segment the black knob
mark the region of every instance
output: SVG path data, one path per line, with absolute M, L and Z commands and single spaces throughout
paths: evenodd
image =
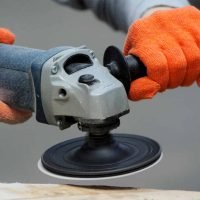
M 80 76 L 78 81 L 81 83 L 88 84 L 86 85 L 91 85 L 95 80 L 94 76 L 90 74 L 85 74 Z

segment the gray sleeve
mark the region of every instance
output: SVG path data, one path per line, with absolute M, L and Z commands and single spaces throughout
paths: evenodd
M 145 12 L 151 8 L 163 6 L 174 7 L 174 8 L 189 5 L 189 2 L 186 0 L 56 0 L 58 1 L 73 6 L 71 7 L 87 8 L 91 9 L 96 15 L 101 20 L 105 21 L 109 24 L 115 29 L 122 30 L 126 32 L 131 24 L 137 19 L 141 17 Z

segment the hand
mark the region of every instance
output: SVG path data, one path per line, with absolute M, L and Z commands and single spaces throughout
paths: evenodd
M 25 121 L 31 117 L 32 113 L 29 111 L 25 111 L 19 110 L 12 108 L 6 104 L 4 102 L 0 101 L 0 121 L 3 122 L 11 124 L 21 123 Z M 4 28 L 0 28 L 0 43 L 11 44 L 13 44 L 15 40 L 15 35 L 8 30 Z
M 147 68 L 147 76 L 136 80 L 131 83 L 131 88 L 129 94 L 129 98 L 132 100 L 148 99 L 153 97 L 158 92 L 162 92 L 170 88 L 175 88 L 179 86 L 189 86 L 196 81 L 200 87 L 200 11 L 192 6 L 188 6 L 188 7 L 173 9 L 172 10 L 158 11 L 147 17 L 137 20 L 129 29 L 124 49 L 124 54 L 133 54 L 140 58 Z

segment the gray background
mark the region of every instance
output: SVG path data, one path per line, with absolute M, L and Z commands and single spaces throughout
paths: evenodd
M 180 88 L 175 90 L 171 90 L 159 95 L 152 100 L 137 102 L 130 102 L 131 112 L 130 114 L 122 118 L 120 128 L 115 131 L 120 132 L 139 134 L 150 137 L 158 141 L 162 146 L 164 153 L 164 157 L 160 164 L 140 174 L 120 179 L 104 182 L 109 185 L 174 189 L 200 190 L 200 135 L 199 131 L 200 127 L 199 107 L 200 91 L 195 83 L 191 88 Z M 34 48 L 48 49 L 56 46 L 65 45 L 79 46 L 85 44 L 95 51 L 100 60 L 106 47 L 112 43 L 121 48 L 126 34 L 114 31 L 106 25 L 96 19 L 90 11 L 79 12 L 56 4 L 49 0 L 1 0 L 0 5 L 0 26 L 10 27 L 17 36 L 16 44 L 27 46 Z M 82 135 L 75 126 L 62 132 L 55 127 L 37 123 L 34 116 L 27 122 L 20 125 L 12 125 L 1 124 L 0 131 L 0 182 L 50 183 L 55 183 L 60 181 L 48 177 L 42 174 L 37 168 L 37 162 L 43 152 L 49 147 L 61 141 L 78 136 Z

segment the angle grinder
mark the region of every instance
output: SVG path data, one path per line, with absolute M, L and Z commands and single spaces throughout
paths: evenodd
M 160 160 L 162 154 L 160 145 L 155 141 L 149 138 L 137 135 L 127 134 L 111 134 L 110 131 L 117 128 L 120 124 L 120 117 L 129 113 L 129 108 L 127 94 L 129 90 L 131 81 L 146 75 L 146 69 L 142 62 L 136 57 L 132 55 L 124 56 L 119 49 L 113 46 L 108 47 L 105 51 L 103 65 L 100 64 L 93 51 L 85 46 L 77 47 L 73 47 L 67 46 L 54 48 L 47 51 L 23 47 L 0 44 L 0 87 L 2 91 L 0 94 L 0 99 L 10 105 L 19 109 L 26 109 L 36 112 L 36 118 L 38 122 L 44 123 L 57 126 L 62 130 L 69 128 L 72 124 L 77 124 L 79 130 L 87 133 L 85 136 L 65 141 L 50 148 L 42 155 L 39 165 L 40 170 L 49 175 L 57 178 L 85 180 L 100 179 L 118 177 L 134 173 L 148 168 L 156 163 Z

